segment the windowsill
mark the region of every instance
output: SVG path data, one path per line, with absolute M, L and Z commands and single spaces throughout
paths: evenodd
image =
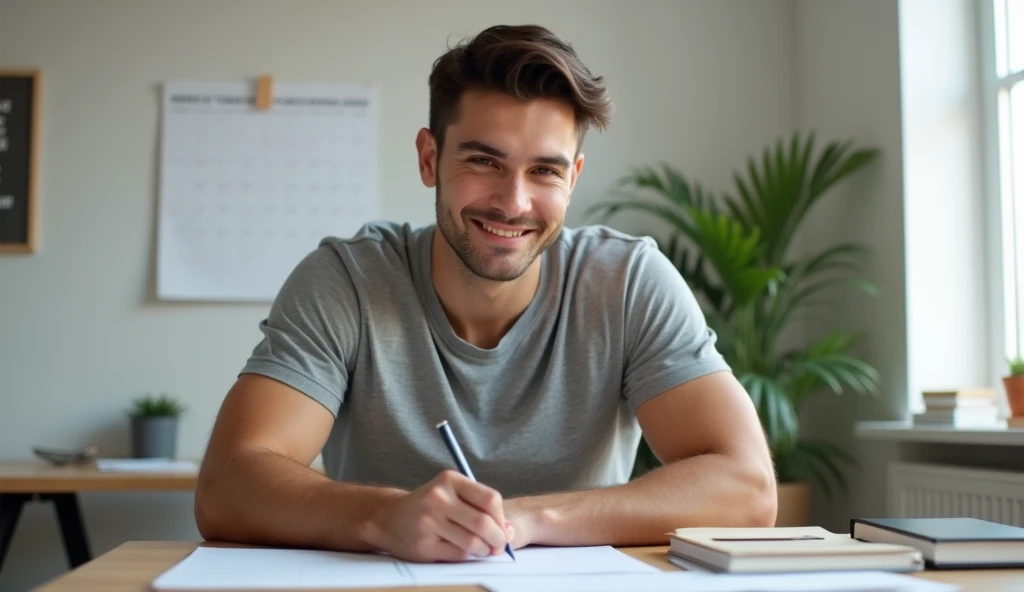
M 915 426 L 911 421 L 859 421 L 855 427 L 855 435 L 862 439 L 953 444 L 1024 446 L 1024 428 L 991 427 L 983 428 L 955 428 L 947 426 Z

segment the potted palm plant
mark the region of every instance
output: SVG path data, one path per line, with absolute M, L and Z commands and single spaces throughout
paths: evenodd
M 185 406 L 167 393 L 157 396 L 149 394 L 136 398 L 127 412 L 131 422 L 130 426 L 132 455 L 136 458 L 174 458 L 176 450 L 178 418 L 185 410 Z
M 628 209 L 659 217 L 673 229 L 666 238 L 658 240 L 659 248 L 673 262 L 700 301 L 710 326 L 718 336 L 718 347 L 749 394 L 757 410 L 771 448 L 779 482 L 779 525 L 807 524 L 811 485 L 820 487 L 826 496 L 847 485 L 842 467 L 856 467 L 856 459 L 832 442 L 801 437 L 798 414 L 808 398 L 820 392 L 876 394 L 879 386 L 876 369 L 853 354 L 856 335 L 833 324 L 822 338 L 792 348 L 786 334 L 798 319 L 828 311 L 827 291 L 844 285 L 875 294 L 874 285 L 854 276 L 866 249 L 856 243 L 838 243 L 813 254 L 793 253 L 792 243 L 811 209 L 838 183 L 862 169 L 878 156 L 875 149 L 855 149 L 850 141 L 829 143 L 816 153 L 814 134 L 795 134 L 787 143 L 781 139 L 764 149 L 759 158 L 749 157 L 744 170 L 734 172 L 734 190 L 716 197 L 669 165 L 640 168 L 620 179 L 613 190 L 614 198 L 589 209 L 608 217 Z M 659 462 L 642 440 L 633 475 L 641 474 Z

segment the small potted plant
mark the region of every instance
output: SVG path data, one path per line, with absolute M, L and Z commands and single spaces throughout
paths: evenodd
M 1010 411 L 1012 417 L 1024 417 L 1024 359 L 1019 355 L 1012 359 L 1008 360 L 1009 376 L 1003 377 L 1003 382 Z
M 131 437 L 132 455 L 136 458 L 175 458 L 178 418 L 185 410 L 185 406 L 167 394 L 156 396 L 147 394 L 134 400 L 128 412 L 131 422 Z

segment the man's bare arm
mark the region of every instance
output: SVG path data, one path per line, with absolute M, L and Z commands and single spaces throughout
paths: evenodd
M 194 515 L 203 538 L 251 543 L 369 550 L 370 546 L 362 534 L 366 517 L 384 500 L 402 492 L 350 485 L 334 482 L 310 467 L 329 435 L 334 419 L 331 413 L 316 401 L 284 384 L 263 376 L 243 374 L 230 390 L 219 413 L 198 479 Z
M 334 423 L 333 415 L 316 401 L 282 383 L 259 375 L 242 375 L 230 391 L 218 416 L 199 476 L 195 500 L 195 516 L 200 533 L 206 539 L 262 544 L 358 551 L 384 550 L 402 558 L 425 561 L 465 559 L 468 555 L 500 554 L 506 541 L 502 503 L 498 493 L 453 472 L 445 472 L 413 492 L 336 482 L 309 467 L 321 450 Z
M 632 545 L 665 544 L 667 532 L 686 526 L 771 526 L 775 522 L 777 498 L 773 465 L 756 412 L 745 390 L 730 372 L 717 372 L 680 385 L 639 406 L 636 414 L 648 443 L 664 465 L 625 485 L 600 489 L 506 500 L 506 512 L 516 530 L 512 545 L 536 544 L 557 545 Z

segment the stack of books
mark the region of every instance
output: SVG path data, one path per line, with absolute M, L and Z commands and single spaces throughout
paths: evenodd
M 799 572 L 858 571 L 914 572 L 923 569 L 924 561 L 921 551 L 909 545 L 864 542 L 843 534 L 836 534 L 819 527 L 782 527 L 766 528 L 693 527 L 678 529 L 670 535 L 669 561 L 687 570 L 717 573 L 752 574 Z
M 961 427 L 992 427 L 1006 425 L 999 419 L 999 410 L 996 400 L 996 389 L 984 387 L 950 390 L 929 390 L 922 393 L 926 409 L 924 413 L 915 414 L 913 420 L 914 425 Z
M 966 517 L 949 518 L 856 518 L 851 520 L 851 537 L 864 541 L 913 546 L 921 551 L 928 568 L 940 569 L 995 568 L 1024 568 L 1024 528 Z

